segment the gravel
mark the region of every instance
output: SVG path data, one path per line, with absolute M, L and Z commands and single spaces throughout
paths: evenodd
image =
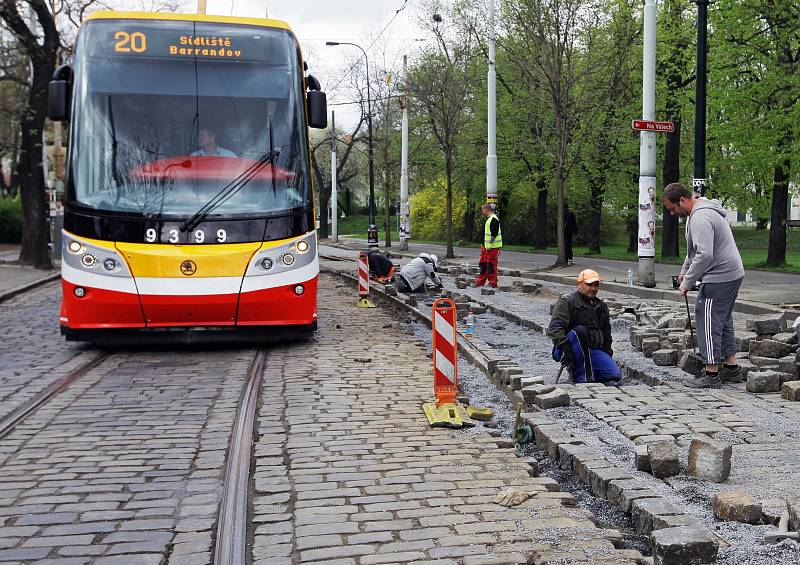
M 694 479 L 686 474 L 688 447 L 681 448 L 681 474 L 670 479 L 668 484 L 634 469 L 633 443 L 615 429 L 597 419 L 585 409 L 574 407 L 547 410 L 553 416 L 590 445 L 600 450 L 612 461 L 633 473 L 666 499 L 699 519 L 731 545 L 720 550 L 718 562 L 734 565 L 748 564 L 800 563 L 800 544 L 790 541 L 768 546 L 761 545 L 764 535 L 775 531 L 773 527 L 721 522 L 716 520 L 711 511 L 711 499 L 716 492 L 731 487 Z M 542 375 L 546 383 L 554 383 L 559 365 L 550 358 L 552 344 L 545 336 L 492 314 L 479 315 L 475 333 L 498 352 L 514 361 L 529 375 Z M 800 432 L 796 421 L 777 413 L 766 400 L 749 395 L 740 399 L 733 398 L 737 390 L 723 396 L 724 390 L 709 393 L 734 405 L 732 409 L 739 416 L 752 422 L 758 431 L 780 441 L 781 449 L 797 445 Z M 616 359 L 673 383 L 681 382 L 687 375 L 677 368 L 656 366 L 628 343 L 628 332 L 633 322 L 625 319 L 616 319 L 611 322 Z M 508 408 L 503 411 L 502 406 L 508 400 L 478 371 L 462 361 L 459 368 L 462 386 L 473 402 L 479 405 L 497 406 L 498 420 L 509 436 L 514 416 Z M 549 302 L 518 293 L 501 292 L 492 297 L 481 297 L 480 289 L 468 288 L 459 292 L 537 320 L 544 326 L 549 319 Z M 602 501 L 610 509 L 599 509 L 582 495 L 593 498 L 583 486 L 573 492 L 571 482 L 581 483 L 572 475 L 542 463 L 543 473 L 558 480 L 565 490 L 573 493 L 580 505 L 594 511 L 600 524 L 607 517 L 615 527 L 622 529 L 626 527 L 622 519 L 613 517 L 614 508 Z M 758 499 L 775 499 L 782 495 L 771 481 L 759 480 L 745 486 Z M 734 465 L 763 465 L 763 453 L 742 452 L 734 450 Z M 717 438 L 738 445 L 744 444 L 746 434 L 730 433 L 715 434 Z M 603 298 L 612 297 L 632 305 L 642 301 L 604 292 Z M 543 283 L 549 290 L 567 292 L 571 289 L 560 285 Z M 425 328 L 426 335 L 417 337 L 429 340 L 430 332 Z M 538 457 L 550 460 L 543 452 Z M 632 542 L 632 547 L 642 550 Z

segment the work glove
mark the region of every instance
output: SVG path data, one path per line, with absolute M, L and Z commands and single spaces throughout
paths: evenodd
M 496 503 L 508 507 L 518 505 L 530 498 L 537 495 L 538 491 L 530 491 L 519 488 L 511 487 L 499 493 L 492 501 Z
M 575 361 L 574 357 L 574 353 L 571 348 L 569 342 L 565 340 L 564 342 L 557 346 L 562 352 L 561 363 L 567 365 L 574 365 Z

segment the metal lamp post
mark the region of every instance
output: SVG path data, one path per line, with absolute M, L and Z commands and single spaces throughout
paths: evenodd
M 368 127 L 368 157 L 369 179 L 369 216 L 368 243 L 369 247 L 378 247 L 378 237 L 375 217 L 376 213 L 375 207 L 374 188 L 373 147 L 371 106 L 370 79 L 368 63 L 368 58 L 365 50 L 357 44 L 348 42 L 339 42 L 329 41 L 325 44 L 329 46 L 348 45 L 356 47 L 363 53 L 365 61 L 367 78 Z
M 697 44 L 696 48 L 697 54 L 695 119 L 694 153 L 693 190 L 704 197 L 707 189 L 706 166 L 706 83 L 707 35 L 707 14 L 708 0 L 694 0 L 698 7 L 697 28 Z
M 489 0 L 489 21 L 488 54 L 487 97 L 488 108 L 487 121 L 488 137 L 487 141 L 486 182 L 486 202 L 492 205 L 496 212 L 497 192 L 497 166 L 496 143 L 496 81 L 495 58 L 495 0 Z

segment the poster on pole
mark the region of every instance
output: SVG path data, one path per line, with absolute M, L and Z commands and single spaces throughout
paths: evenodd
M 638 257 L 655 257 L 655 251 L 656 194 L 656 177 L 645 176 L 641 176 L 639 180 L 638 233 Z
M 410 239 L 410 204 L 407 202 L 401 202 L 400 207 L 399 230 L 399 236 L 401 241 L 405 241 Z

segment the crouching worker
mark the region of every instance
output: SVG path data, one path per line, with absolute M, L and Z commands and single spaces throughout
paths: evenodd
M 622 377 L 621 372 L 612 358 L 613 352 L 609 310 L 607 305 L 596 296 L 602 279 L 596 271 L 588 269 L 581 272 L 578 277 L 578 287 L 575 292 L 561 296 L 556 305 L 548 329 L 548 336 L 553 340 L 554 348 L 552 353 L 554 360 L 565 363 L 575 383 L 600 382 L 614 384 Z
M 418 257 L 414 258 L 401 268 L 397 276 L 397 290 L 404 293 L 426 292 L 426 285 L 428 281 L 432 282 L 434 286 L 438 289 L 443 286 L 442 282 L 436 272 L 438 259 L 436 255 L 424 253 L 421 253 Z
M 395 270 L 394 265 L 391 260 L 376 249 L 371 249 L 368 253 L 369 272 L 372 279 L 377 282 L 383 284 L 393 281 L 395 274 Z

